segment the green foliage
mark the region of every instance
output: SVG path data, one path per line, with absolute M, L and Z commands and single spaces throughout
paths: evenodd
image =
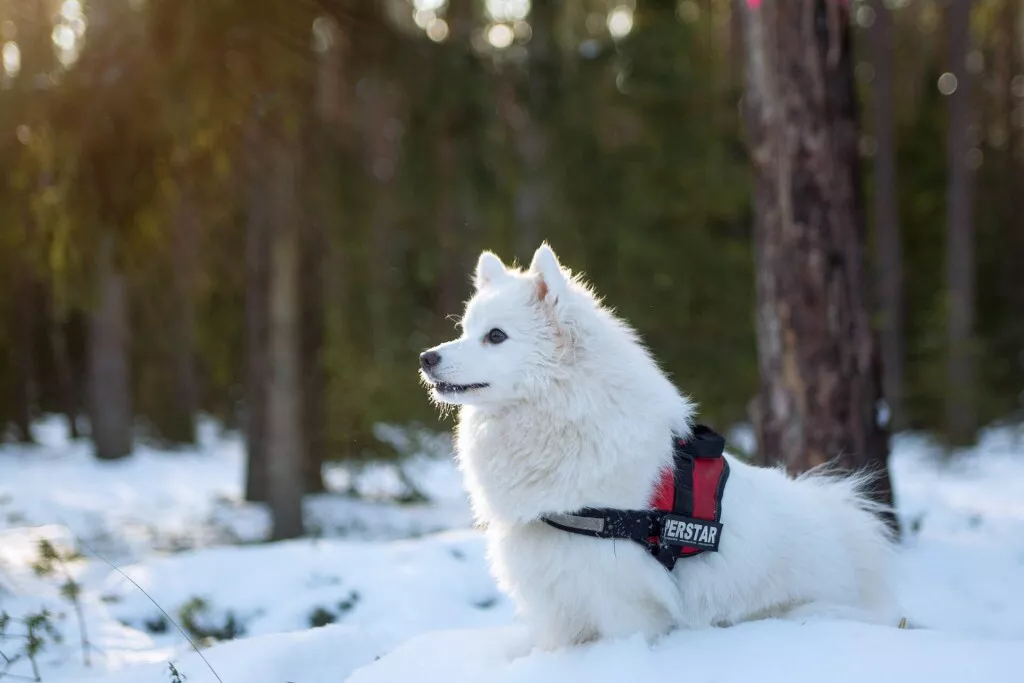
M 271 115 L 302 134 L 297 187 L 305 236 L 319 232 L 316 317 L 326 336 L 315 356 L 327 374 L 325 403 L 327 456 L 355 460 L 399 455 L 372 430 L 379 423 L 450 425 L 429 403 L 415 373 L 418 351 L 456 335 L 450 319 L 468 296 L 472 259 L 484 247 L 526 262 L 538 238 L 549 239 L 569 266 L 586 271 L 606 300 L 638 329 L 674 380 L 699 403 L 702 419 L 720 425 L 743 419 L 757 387 L 750 185 L 739 120 L 742 68 L 730 32 L 730 2 L 637 2 L 630 34 L 614 40 L 604 26 L 609 3 L 574 0 L 518 26 L 520 38 L 505 51 L 489 47 L 480 35 L 486 21 L 481 0 L 453 1 L 438 11 L 450 34 L 436 44 L 414 22 L 407 0 L 282 3 L 154 0 L 144 3 L 85 3 L 117 13 L 105 34 L 91 25 L 78 59 L 62 68 L 54 60 L 50 26 L 19 24 L 19 35 L 34 36 L 22 73 L 0 92 L 0 167 L 0 273 L 28 272 L 27 285 L 0 278 L 0 283 L 0 426 L 17 418 L 21 321 L 26 288 L 35 288 L 30 347 L 36 361 L 32 412 L 84 409 L 88 318 L 95 294 L 95 246 L 104 231 L 117 237 L 118 264 L 130 282 L 133 404 L 146 434 L 161 443 L 191 442 L 195 425 L 177 406 L 179 332 L 191 310 L 199 408 L 237 427 L 245 414 L 247 225 L 265 209 L 267 196 L 251 178 L 271 140 L 253 133 Z M 942 425 L 945 381 L 945 106 L 934 85 L 945 65 L 941 31 L 932 30 L 939 4 L 929 1 L 895 12 L 899 184 L 906 273 L 907 405 L 911 426 L 932 429 Z M 1013 259 L 1020 245 L 1021 133 L 1002 146 L 981 144 L 986 158 L 977 178 L 979 411 L 987 421 L 1021 411 L 1024 281 Z M 977 89 L 985 131 L 1000 126 L 997 74 L 986 72 L 990 87 Z M 978 40 L 988 66 L 1001 25 L 991 7 L 979 11 Z M 535 225 L 523 225 L 522 195 L 539 176 L 545 198 Z M 178 234 L 182 209 L 191 209 L 190 268 L 181 268 Z M 53 339 L 66 336 L 70 388 L 62 386 Z M 543 141 L 542 162 L 530 161 L 531 130 Z M 537 36 L 553 35 L 547 58 L 524 27 Z
M 173 662 L 168 662 L 169 673 L 170 679 L 170 683 L 183 683 L 188 677 L 180 673 Z
M 13 617 L 4 610 L 0 610 L 0 681 L 8 677 L 17 680 L 31 680 L 38 683 L 42 680 L 39 673 L 38 659 L 47 645 L 61 643 L 62 638 L 54 622 L 54 615 L 45 609 L 38 612 L 31 612 L 21 617 Z M 19 662 L 27 662 L 32 678 L 14 672 Z
M 361 599 L 359 591 L 351 590 L 346 598 L 339 601 L 334 609 L 321 606 L 317 606 L 310 614 L 308 620 L 311 627 L 318 627 L 333 623 L 355 608 Z
M 335 622 L 337 618 L 334 613 L 322 607 L 316 607 L 311 613 L 309 617 L 309 626 L 312 628 L 318 628 Z
M 229 610 L 225 616 L 222 624 L 214 623 L 210 615 L 211 609 L 209 604 L 203 597 L 195 596 L 180 607 L 178 611 L 178 620 L 182 627 L 195 642 L 213 642 L 231 640 L 235 639 L 245 634 L 245 627 L 233 611 Z

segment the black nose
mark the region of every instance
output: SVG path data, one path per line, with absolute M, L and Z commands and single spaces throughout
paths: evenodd
M 428 370 L 433 367 L 439 364 L 441 360 L 440 354 L 435 351 L 428 351 L 421 353 L 419 357 L 421 366 L 424 370 Z

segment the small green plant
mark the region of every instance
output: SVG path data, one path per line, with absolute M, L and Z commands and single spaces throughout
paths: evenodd
M 98 553 L 81 539 L 76 539 L 80 545 L 84 546 L 94 556 L 106 564 L 122 577 L 143 595 L 157 608 L 166 620 L 178 630 L 209 670 L 218 683 L 223 683 L 222 679 L 203 654 L 201 650 L 189 636 L 185 629 L 174 620 L 171 615 L 152 598 L 146 590 L 120 568 Z M 171 663 L 170 668 L 172 677 L 176 675 L 177 679 L 172 678 L 172 683 L 177 683 L 185 678 Z
M 341 613 L 347 612 L 353 609 L 357 605 L 361 598 L 361 596 L 358 591 L 352 590 L 347 597 L 338 603 L 338 607 Z
M 203 598 L 195 596 L 179 608 L 179 620 L 183 629 L 188 632 L 191 637 L 197 640 L 209 642 L 232 640 L 244 635 L 246 629 L 233 612 L 229 610 L 223 625 L 209 625 L 209 618 L 210 606 Z
M 81 600 L 82 588 L 81 584 L 76 581 L 69 570 L 69 565 L 74 562 L 83 559 L 83 555 L 74 549 L 62 552 L 47 539 L 41 539 L 38 544 L 39 557 L 32 565 L 33 572 L 38 576 L 58 576 L 62 581 L 59 594 L 73 606 L 77 618 L 81 640 L 81 646 L 84 664 L 91 667 L 90 656 L 91 645 L 89 639 Z
M 336 622 L 341 616 L 350 611 L 357 605 L 361 597 L 358 591 L 352 590 L 347 597 L 339 601 L 337 605 L 337 613 L 333 612 L 325 607 L 319 606 L 312 611 L 309 617 L 309 625 L 314 628 L 321 627 Z
M 325 608 L 317 606 L 310 615 L 309 620 L 310 627 L 315 628 L 321 627 L 333 623 L 337 620 L 337 616 Z
M 5 611 L 0 612 L 0 679 L 11 678 L 41 682 L 37 659 L 46 645 L 61 642 L 61 637 L 53 622 L 53 616 L 47 609 L 36 613 L 31 613 L 21 618 L 12 617 Z M 27 662 L 31 671 L 31 678 L 13 673 L 14 666 L 23 661 Z M 14 646 L 8 647 L 9 642 Z
M 171 683 L 183 683 L 187 678 L 185 675 L 180 673 L 177 669 L 173 662 L 168 662 L 170 678 Z
M 147 632 L 154 634 L 163 634 L 168 632 L 170 626 L 168 620 L 163 615 L 159 615 L 153 618 L 148 618 L 143 621 L 143 625 Z

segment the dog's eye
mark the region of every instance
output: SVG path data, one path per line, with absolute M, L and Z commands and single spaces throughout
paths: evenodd
M 488 343 L 495 344 L 499 344 L 507 339 L 507 335 L 502 330 L 495 328 L 488 332 L 485 338 Z

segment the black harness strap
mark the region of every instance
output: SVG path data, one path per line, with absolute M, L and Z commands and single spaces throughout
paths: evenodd
M 696 425 L 691 438 L 685 441 L 675 439 L 673 480 L 674 490 L 673 509 L 622 510 L 611 508 L 585 508 L 569 513 L 553 513 L 542 516 L 540 520 L 557 529 L 594 538 L 631 540 L 641 545 L 670 572 L 680 556 L 680 548 L 690 548 L 682 556 L 689 556 L 705 550 L 717 551 L 721 530 L 719 505 L 728 473 L 728 463 L 724 462 L 722 471 L 715 494 L 715 521 L 694 519 L 694 458 L 721 458 L 726 440 L 704 425 Z
M 646 539 L 660 534 L 661 518 L 664 513 L 657 510 L 622 510 L 607 508 L 583 508 L 577 512 L 569 514 L 557 513 L 547 515 L 542 519 L 550 525 L 561 530 L 604 539 Z
M 560 530 L 601 539 L 621 539 L 634 541 L 645 547 L 659 562 L 669 570 L 673 568 L 677 555 L 668 547 L 650 540 L 661 536 L 663 518 L 667 514 L 659 510 L 623 510 L 608 508 L 584 508 L 570 514 L 556 513 L 545 515 L 541 519 L 549 525 Z

